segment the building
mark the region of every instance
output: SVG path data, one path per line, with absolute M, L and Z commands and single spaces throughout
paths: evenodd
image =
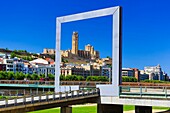
M 10 71 L 14 71 L 14 68 L 13 59 L 3 59 L 3 64 L 7 65 L 6 66 L 6 70 L 7 72 Z
M 48 61 L 41 58 L 39 58 L 34 60 L 33 60 L 28 63 L 32 64 L 36 64 L 34 65 L 39 64 L 48 65 L 50 63 Z
M 32 70 L 32 73 L 35 73 L 39 75 L 42 74 L 46 75 L 44 76 L 47 77 L 49 73 L 50 74 L 56 75 L 55 74 L 55 65 L 53 60 L 49 58 L 45 58 L 47 59 L 45 60 L 41 58 L 37 58 L 39 59 L 36 59 L 32 61 L 30 61 L 31 66 Z
M 73 55 L 78 55 L 78 32 L 73 32 L 72 37 L 72 50 L 71 51 Z
M 122 68 L 122 76 L 134 77 L 138 80 L 136 81 L 140 81 L 140 73 L 139 69 L 135 68 Z
M 44 47 L 43 54 L 47 54 L 54 55 L 55 53 L 55 49 L 49 49 L 45 48 Z
M 131 68 L 122 68 L 122 76 L 133 77 L 134 77 L 134 70 Z
M 19 58 L 15 58 L 11 59 L 3 59 L 3 64 L 7 67 L 5 68 L 7 72 L 9 71 L 13 71 L 14 73 L 19 72 L 23 72 L 24 74 L 24 60 Z
M 6 65 L 4 64 L 0 64 L 0 71 L 6 71 Z
M 156 66 L 150 66 L 144 67 L 144 72 L 149 75 L 150 75 L 149 78 L 149 80 L 165 80 L 165 76 L 164 78 L 163 73 L 161 66 L 159 64 Z
M 60 71 L 61 73 L 61 75 L 66 75 L 64 76 L 71 75 L 77 75 L 86 76 L 86 72 L 84 68 L 80 67 L 77 67 L 73 66 L 75 67 L 68 66 L 66 67 L 61 67 Z
M 35 73 L 39 75 L 45 75 L 46 78 L 48 76 L 48 74 L 51 74 L 55 75 L 55 67 L 50 65 L 35 65 L 31 67 L 33 68 L 32 69 L 33 73 Z
M 19 72 L 23 72 L 24 74 L 24 61 L 21 59 L 17 58 L 13 58 L 13 65 L 14 69 L 13 67 L 14 71 L 13 69 L 14 73 Z
M 156 66 L 150 66 L 144 67 L 144 70 L 140 70 L 140 78 L 139 76 L 140 80 L 146 80 L 144 79 L 153 80 L 167 80 L 167 75 L 164 71 L 163 73 L 161 66 L 159 64 Z
M 63 57 L 67 57 L 71 58 L 72 54 L 71 55 L 71 50 L 64 50 L 66 51 L 62 50 L 60 51 L 61 53 L 62 58 Z
M 79 57 L 87 59 L 91 59 L 93 60 L 98 59 L 100 58 L 100 54 L 99 51 L 95 51 L 93 46 L 89 45 L 91 44 L 85 45 L 85 50 L 79 50 L 79 37 L 78 32 L 73 32 L 72 37 L 72 48 L 71 50 L 67 49 L 69 50 L 61 50 L 60 53 L 61 51 L 61 56 L 63 57 L 70 58 L 75 57 L 73 58 L 78 57 Z M 53 49 L 46 49 L 46 47 L 43 51 L 43 54 L 55 54 L 55 50 Z
M 26 74 L 33 74 L 32 65 L 30 63 L 26 62 L 24 64 L 24 68 L 23 73 Z
M 107 65 L 112 66 L 112 58 L 111 58 L 107 57 L 109 58 L 96 59 L 96 62 L 102 65 Z
M 102 70 L 101 66 L 100 69 L 98 69 L 94 67 L 92 66 L 94 65 L 85 64 L 80 65 L 82 66 L 78 65 L 68 65 L 65 67 L 61 67 L 60 72 L 61 70 L 61 75 L 66 75 L 64 76 L 71 75 L 80 75 L 85 77 L 90 76 L 101 76 L 102 74 Z
M 163 76 L 165 80 L 165 81 L 169 81 L 169 77 L 167 73 L 163 72 Z
M 49 63 L 47 64 L 54 65 L 55 63 L 55 61 L 53 59 L 49 58 L 45 58 L 45 60 Z
M 107 76 L 109 78 L 109 82 L 111 82 L 112 76 L 112 69 L 106 65 L 104 66 L 102 66 L 102 76 Z
M 79 37 L 78 32 L 73 32 L 72 37 L 72 49 L 70 50 L 62 50 L 61 52 L 61 56 L 64 57 L 78 57 L 76 56 L 87 59 L 92 59 L 92 60 L 100 58 L 100 56 L 99 51 L 95 51 L 93 46 L 92 46 L 89 44 L 85 46 L 85 50 L 79 50 L 78 46 L 79 42 L 78 41 Z
M 143 73 L 144 74 L 140 74 L 140 81 L 145 80 L 149 80 L 149 74 Z
M 99 52 L 94 50 L 94 47 L 89 44 L 85 46 L 85 51 L 88 51 L 90 55 L 91 59 L 98 59 L 99 57 Z
M 140 73 L 139 69 L 135 68 L 131 68 L 134 70 L 134 76 L 137 80 L 139 83 L 140 79 Z
M 39 58 L 29 62 L 29 61 L 24 60 L 19 58 L 8 59 L 4 59 L 0 58 L 0 71 L 13 71 L 14 73 L 19 72 L 21 72 L 25 74 L 31 74 L 35 73 L 39 75 L 42 74 L 44 74 L 47 78 L 48 74 L 52 74 L 55 75 L 55 64 L 54 60 L 50 59 L 51 58 L 46 58 L 46 60 Z
M 81 65 L 85 70 L 90 72 L 88 76 L 101 76 L 102 74 L 102 68 L 99 64 L 98 66 L 97 63 L 90 63 L 86 64 L 81 64 Z

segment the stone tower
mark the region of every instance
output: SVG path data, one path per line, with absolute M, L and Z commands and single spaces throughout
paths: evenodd
M 78 32 L 73 32 L 72 39 L 72 54 L 78 55 Z

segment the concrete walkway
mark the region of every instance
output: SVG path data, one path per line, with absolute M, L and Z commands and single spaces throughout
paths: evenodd
M 170 111 L 160 110 L 153 110 L 153 113 L 170 113 Z M 124 111 L 124 113 L 135 113 L 135 111 L 133 110 L 131 111 Z

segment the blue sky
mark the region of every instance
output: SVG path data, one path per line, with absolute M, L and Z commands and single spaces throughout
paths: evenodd
M 160 64 L 166 72 L 170 73 L 170 43 L 169 45 L 170 39 L 170 6 L 169 8 L 170 0 L 164 0 L 163 1 L 157 0 L 80 0 L 14 0 L 0 0 L 0 48 L 19 49 L 25 49 L 31 52 L 36 52 L 41 53 L 43 48 L 55 48 L 55 17 L 78 13 L 93 10 L 115 6 L 119 5 L 123 7 L 123 67 L 134 67 L 138 68 L 143 69 L 144 66 L 150 66 Z M 111 54 L 111 42 L 110 44 L 111 36 L 111 17 L 103 17 L 105 18 L 100 18 L 84 21 L 62 24 L 62 44 L 65 40 L 65 46 L 62 46 L 63 49 L 71 48 L 71 44 L 70 39 L 71 39 L 72 31 L 78 31 L 79 33 L 80 41 L 79 45 L 80 49 L 84 49 L 84 45 L 89 43 L 93 45 L 95 49 L 100 51 L 102 57 L 104 57 Z

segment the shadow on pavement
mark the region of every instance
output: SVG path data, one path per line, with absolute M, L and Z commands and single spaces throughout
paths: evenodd
M 169 110 L 160 112 L 155 112 L 158 113 L 170 113 L 170 108 Z

